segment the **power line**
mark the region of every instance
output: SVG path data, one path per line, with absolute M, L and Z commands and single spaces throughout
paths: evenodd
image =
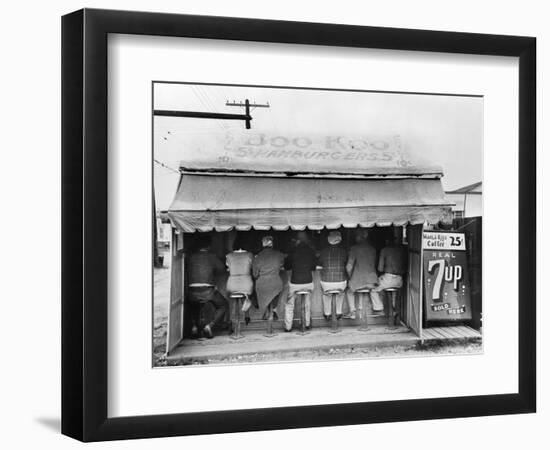
M 168 177 L 168 176 L 172 177 L 176 176 L 171 172 L 164 172 L 160 173 L 155 173 L 155 177 L 156 179 L 164 177 Z
M 206 110 L 210 109 L 206 104 L 206 103 L 201 94 L 199 91 L 197 86 L 191 86 L 192 90 L 196 97 L 199 101 L 202 107 Z M 218 121 L 214 121 L 215 125 L 219 128 L 223 130 L 221 126 Z
M 203 94 L 203 96 L 206 100 L 210 107 L 213 111 L 220 111 L 218 110 L 220 109 L 215 107 L 215 102 L 216 101 L 212 100 L 211 96 L 208 92 L 204 87 L 205 86 L 198 86 L 198 88 Z M 218 121 L 222 127 L 222 128 L 227 129 L 227 125 L 223 122 L 222 121 Z
M 192 88 L 195 94 L 201 103 L 205 110 L 209 110 L 210 109 L 215 111 L 217 108 L 213 107 L 215 106 L 210 103 L 208 98 L 200 88 L 200 86 L 192 86 Z M 215 122 L 219 128 L 223 131 L 225 131 L 225 129 L 220 120 L 216 120 L 216 122 Z
M 154 159 L 154 162 L 158 164 L 158 165 L 175 173 L 179 174 L 179 171 L 171 167 L 156 159 Z

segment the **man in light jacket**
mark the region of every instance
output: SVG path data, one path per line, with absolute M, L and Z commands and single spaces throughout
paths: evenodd
M 346 318 L 356 319 L 355 291 L 365 288 L 373 289 L 378 283 L 378 276 L 376 270 L 376 250 L 368 241 L 368 231 L 360 228 L 355 235 L 356 245 L 352 246 L 349 252 L 346 268 L 349 278 L 347 294 L 349 309 L 349 314 Z M 376 303 L 373 298 L 373 310 L 377 311 L 383 309 L 382 303 Z M 362 302 L 359 302 L 359 309 L 362 310 Z
M 386 246 L 381 250 L 378 263 L 378 270 L 381 274 L 378 279 L 378 286 L 371 290 L 371 297 L 376 311 L 383 311 L 383 305 L 380 293 L 389 288 L 402 288 L 403 276 L 406 272 L 407 257 L 406 248 L 402 245 L 395 242 L 394 236 L 386 240 Z

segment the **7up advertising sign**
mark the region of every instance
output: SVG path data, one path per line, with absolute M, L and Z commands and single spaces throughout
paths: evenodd
M 472 319 L 469 281 L 466 254 L 466 245 L 464 233 L 460 233 L 436 231 L 423 231 L 423 264 L 424 294 L 426 309 L 426 320 L 433 321 L 467 320 Z

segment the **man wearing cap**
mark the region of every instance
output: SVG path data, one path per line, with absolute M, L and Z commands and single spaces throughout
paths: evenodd
M 209 303 L 214 307 L 215 311 L 213 319 L 203 327 L 203 334 L 208 338 L 213 338 L 213 327 L 221 322 L 225 315 L 227 302 L 217 289 L 215 285 L 215 272 L 222 273 L 225 271 L 225 267 L 215 254 L 210 252 L 210 241 L 206 238 L 201 238 L 199 242 L 199 250 L 191 255 L 188 262 L 189 278 L 189 303 L 192 322 L 191 337 L 198 337 L 199 332 L 198 328 L 201 308 L 204 304 Z
M 291 331 L 293 323 L 296 292 L 303 290 L 310 293 L 305 295 L 305 325 L 309 330 L 311 319 L 311 293 L 314 287 L 313 284 L 312 272 L 315 268 L 316 264 L 316 256 L 314 250 L 310 247 L 308 235 L 305 231 L 299 231 L 296 236 L 294 251 L 287 257 L 287 266 L 291 271 L 291 276 L 289 284 L 288 298 L 285 304 L 284 321 L 285 331 Z
M 339 290 L 342 292 L 336 296 L 336 313 L 339 320 L 342 316 L 342 308 L 344 296 L 344 292 L 347 284 L 346 265 L 347 261 L 347 252 L 341 245 L 342 238 L 340 232 L 336 231 L 331 231 L 328 236 L 328 240 L 329 246 L 322 250 L 319 257 L 319 262 L 322 267 L 320 275 L 323 292 L 323 304 L 324 316 L 326 320 L 330 320 L 331 314 L 331 295 L 324 294 L 328 290 Z

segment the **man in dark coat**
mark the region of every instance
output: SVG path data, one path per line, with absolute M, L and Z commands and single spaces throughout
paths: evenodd
M 215 285 L 215 274 L 225 272 L 225 265 L 210 250 L 210 242 L 206 239 L 202 239 L 199 246 L 199 250 L 191 255 L 188 262 L 189 284 L 189 303 L 192 322 L 192 337 L 197 337 L 199 332 L 199 323 L 201 307 L 206 303 L 210 303 L 214 308 L 215 312 L 212 320 L 204 326 L 202 332 L 208 338 L 213 338 L 213 327 L 221 322 L 225 315 L 227 302 L 217 289 Z
M 252 274 L 256 281 L 255 286 L 259 308 L 263 313 L 265 318 L 269 318 L 269 314 L 273 314 L 273 318 L 278 319 L 275 310 L 278 304 L 279 296 L 283 288 L 283 284 L 280 275 L 280 271 L 284 264 L 284 254 L 278 251 L 273 248 L 273 236 L 264 236 L 262 239 L 262 251 L 256 255 L 252 264 Z
M 306 231 L 301 231 L 297 233 L 294 250 L 289 256 L 287 260 L 287 265 L 291 271 L 291 275 L 289 284 L 288 297 L 285 304 L 284 323 L 286 331 L 291 331 L 293 323 L 294 311 L 296 292 L 302 290 L 311 292 L 305 295 L 305 322 L 306 328 L 310 328 L 311 314 L 311 293 L 314 288 L 313 284 L 312 271 L 315 270 L 316 262 L 316 258 L 314 250 L 310 247 L 308 237 Z

